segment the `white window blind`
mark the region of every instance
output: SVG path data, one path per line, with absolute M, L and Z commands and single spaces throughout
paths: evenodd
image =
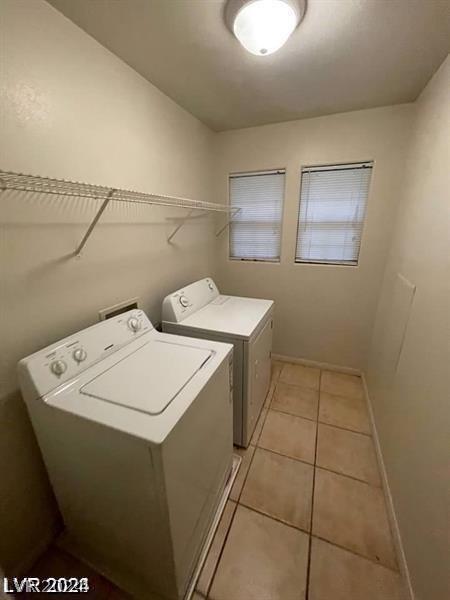
M 230 175 L 229 183 L 230 197 L 230 205 L 234 208 L 241 208 L 231 219 L 229 240 L 230 248 L 230 258 L 245 260 L 279 261 L 280 257 L 282 211 L 284 191 L 285 170 Z
M 296 253 L 296 262 L 310 262 L 354 265 L 358 263 L 359 252 L 373 163 L 372 162 L 318 167 L 309 167 L 302 170 Z

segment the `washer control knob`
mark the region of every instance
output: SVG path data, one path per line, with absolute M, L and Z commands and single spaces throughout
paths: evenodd
M 78 363 L 82 362 L 86 359 L 87 355 L 86 351 L 82 348 L 78 348 L 73 351 L 72 356 L 74 360 Z
M 208 284 L 209 289 L 212 291 L 214 290 L 214 287 L 212 283 L 210 281 Z
M 187 297 L 183 295 L 179 297 L 179 302 L 181 305 L 181 306 L 185 308 L 189 306 L 189 301 Z
M 136 332 L 141 328 L 141 324 L 137 318 L 135 317 L 130 317 L 128 320 L 128 326 L 131 331 Z
M 64 374 L 64 373 L 67 369 L 67 364 L 62 360 L 55 360 L 51 363 L 50 368 L 53 374 L 59 377 Z

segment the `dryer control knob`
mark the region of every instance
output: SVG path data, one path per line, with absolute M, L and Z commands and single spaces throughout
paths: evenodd
M 141 324 L 138 319 L 134 317 L 130 317 L 128 320 L 128 326 L 133 332 L 137 332 L 141 328 Z
M 183 295 L 179 297 L 179 303 L 185 308 L 189 306 L 189 301 L 187 297 Z
M 87 355 L 86 351 L 82 348 L 78 348 L 73 351 L 72 356 L 74 360 L 78 363 L 82 362 L 86 359 Z
M 50 368 L 53 373 L 54 374 L 59 377 L 67 370 L 67 364 L 62 360 L 56 360 L 51 363 Z

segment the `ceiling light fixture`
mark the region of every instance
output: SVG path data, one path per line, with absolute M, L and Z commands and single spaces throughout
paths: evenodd
M 272 54 L 282 47 L 303 18 L 306 6 L 306 0 L 229 0 L 225 9 L 225 20 L 227 25 L 245 49 L 253 54 L 261 56 Z

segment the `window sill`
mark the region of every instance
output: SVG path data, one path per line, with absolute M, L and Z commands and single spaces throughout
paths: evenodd
M 234 262 L 247 263 L 251 263 L 276 264 L 280 264 L 280 260 L 278 259 L 264 259 L 238 258 L 228 257 L 228 260 Z
M 360 262 L 349 262 L 327 261 L 321 261 L 295 260 L 293 264 L 306 265 L 318 265 L 327 266 L 350 267 L 358 267 Z

